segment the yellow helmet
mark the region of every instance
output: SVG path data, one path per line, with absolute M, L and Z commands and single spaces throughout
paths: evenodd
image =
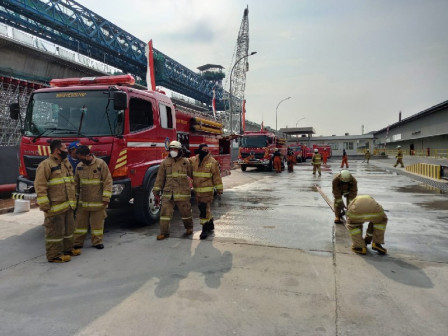
M 169 145 L 169 148 L 181 149 L 182 147 L 181 143 L 177 141 L 171 141 Z
M 351 173 L 347 170 L 342 170 L 340 173 L 340 178 L 342 182 L 349 182 L 351 179 Z

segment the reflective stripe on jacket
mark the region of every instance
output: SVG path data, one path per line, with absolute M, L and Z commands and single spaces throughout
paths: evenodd
M 208 153 L 201 162 L 198 155 L 190 159 L 192 163 L 193 175 L 193 184 L 194 190 L 197 196 L 201 198 L 213 198 L 214 193 L 214 189 L 216 189 L 218 193 L 222 193 L 223 189 L 223 185 L 220 173 L 218 162 Z
M 37 169 L 34 184 L 37 196 L 37 202 L 41 210 L 45 212 L 45 216 L 53 216 L 64 212 L 71 208 L 75 209 L 76 205 L 75 190 L 75 186 L 72 167 L 69 161 L 65 159 L 61 161 L 55 155 L 50 155 L 50 157 L 40 163 Z
M 367 195 L 359 195 L 348 205 L 347 214 L 347 218 L 349 218 L 352 223 L 362 223 L 364 222 L 383 223 L 387 217 L 383 209 L 371 196 Z
M 349 200 L 350 201 L 354 199 L 357 195 L 358 190 L 357 186 L 357 182 L 356 177 L 352 176 L 350 181 L 345 183 L 341 181 L 340 177 L 340 173 L 333 179 L 332 184 L 332 192 L 335 199 L 342 199 L 342 195 L 347 195 Z
M 175 200 L 189 200 L 191 197 L 191 192 L 190 183 L 188 177 L 192 178 L 192 170 L 190 161 L 186 158 L 182 157 L 175 158 L 167 157 L 161 164 L 159 168 L 153 190 L 154 193 L 158 193 L 162 191 L 162 198 L 169 199 L 173 198 Z
M 312 164 L 315 165 L 320 165 L 321 163 L 322 158 L 320 153 L 315 153 L 312 158 Z
M 104 160 L 94 157 L 90 165 L 86 165 L 83 163 L 78 164 L 75 177 L 76 189 L 78 196 L 78 205 L 84 209 L 93 211 L 103 209 L 104 207 L 103 202 L 109 202 L 112 194 L 112 178 L 108 166 Z

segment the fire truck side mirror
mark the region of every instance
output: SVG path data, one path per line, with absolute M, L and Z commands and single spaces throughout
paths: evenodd
M 14 120 L 18 120 L 19 118 L 20 112 L 20 108 L 19 103 L 14 103 L 9 105 L 10 114 L 10 118 Z
M 114 109 L 117 110 L 123 110 L 127 108 L 128 106 L 127 98 L 127 94 L 125 92 L 119 91 L 118 92 L 114 92 L 113 96 L 114 104 Z

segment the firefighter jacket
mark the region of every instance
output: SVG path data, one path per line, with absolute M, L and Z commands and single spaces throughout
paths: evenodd
M 167 157 L 161 164 L 159 168 L 155 183 L 152 191 L 157 194 L 162 190 L 162 199 L 171 199 L 178 201 L 190 200 L 191 196 L 191 192 L 190 183 L 188 178 L 192 178 L 192 169 L 190 161 L 186 158 L 182 157 L 171 158 L 173 157 Z
M 37 202 L 41 211 L 44 211 L 46 217 L 54 216 L 63 213 L 71 208 L 76 209 L 75 186 L 72 167 L 70 163 L 67 159 L 62 160 L 51 154 L 50 157 L 40 163 L 37 169 L 34 184 L 37 195 Z
M 361 223 L 368 222 L 379 223 L 383 223 L 387 221 L 387 217 L 383 209 L 371 196 L 367 195 L 359 195 L 349 204 L 346 216 L 350 219 L 351 223 Z
M 403 157 L 403 153 L 401 149 L 399 149 L 397 153 L 397 156 L 395 156 L 399 159 L 402 159 Z
M 214 188 L 220 195 L 223 191 L 223 185 L 218 164 L 218 163 L 209 153 L 200 161 L 199 155 L 197 155 L 191 159 L 193 172 L 193 184 L 194 190 L 198 198 L 213 198 L 214 192 Z
M 333 180 L 332 185 L 332 189 L 333 195 L 335 199 L 335 202 L 343 202 L 342 197 L 343 196 L 347 196 L 348 198 L 348 202 L 352 201 L 357 195 L 358 190 L 357 186 L 357 182 L 356 178 L 352 176 L 350 181 L 348 182 L 342 182 L 339 173 Z
M 112 178 L 108 166 L 104 160 L 94 157 L 91 163 L 88 165 L 82 162 L 78 164 L 75 177 L 76 190 L 78 197 L 78 207 L 88 211 L 95 211 L 104 209 L 103 202 L 109 202 L 112 195 Z
M 370 159 L 371 155 L 370 151 L 366 151 L 365 156 L 366 159 Z
M 321 165 L 321 163 L 322 157 L 320 153 L 316 153 L 314 154 L 313 155 L 312 160 L 312 164 L 315 165 Z

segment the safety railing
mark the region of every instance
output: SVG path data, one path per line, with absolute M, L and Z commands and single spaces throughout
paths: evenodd
M 406 171 L 416 174 L 422 175 L 428 177 L 435 179 L 441 179 L 441 167 L 442 166 L 438 165 L 423 163 L 415 163 L 417 164 L 410 165 L 405 167 Z

